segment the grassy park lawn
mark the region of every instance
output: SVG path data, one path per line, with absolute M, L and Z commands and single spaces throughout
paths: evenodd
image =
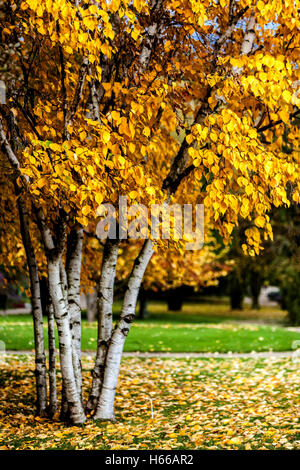
M 34 360 L 32 356 L 0 356 L 0 449 L 198 449 L 300 449 L 299 398 L 299 358 L 277 358 L 259 359 L 255 358 L 201 359 L 123 358 L 120 377 L 116 395 L 116 423 L 102 423 L 89 420 L 81 427 L 72 427 L 60 422 L 34 416 L 35 385 L 34 380 Z M 83 377 L 85 394 L 91 383 L 92 358 L 83 357 Z M 153 405 L 153 416 L 151 412 L 151 398 Z
M 146 320 L 137 320 L 134 324 L 125 344 L 125 351 L 192 352 L 238 352 L 267 351 L 271 349 L 275 351 L 283 351 L 293 349 L 294 342 L 300 340 L 300 333 L 281 326 L 285 320 L 285 313 L 277 308 L 264 308 L 259 311 L 246 310 L 232 314 L 225 303 L 217 304 L 189 304 L 185 305 L 182 312 L 168 312 L 165 304 L 161 302 L 152 302 L 149 307 L 150 313 L 150 318 Z M 29 315 L 10 316 L 0 316 L 0 341 L 4 342 L 6 350 L 33 350 L 33 335 L 32 320 Z M 96 323 L 87 323 L 84 319 L 82 333 L 82 350 L 96 350 L 97 331 Z M 118 304 L 115 314 L 120 313 Z M 47 344 L 47 338 L 45 333 L 45 339 Z

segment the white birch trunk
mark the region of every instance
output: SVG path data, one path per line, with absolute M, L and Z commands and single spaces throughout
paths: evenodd
M 47 306 L 48 326 L 48 337 L 49 359 L 49 413 L 51 417 L 56 413 L 57 409 L 57 396 L 56 373 L 56 358 L 55 337 L 54 318 L 54 314 L 53 307 L 49 297 L 49 301 Z
M 246 55 L 250 54 L 251 51 L 254 43 L 255 37 L 255 15 L 251 15 L 248 22 L 245 33 L 241 48 L 241 55 Z
M 97 369 L 95 364 L 94 374 L 98 377 L 94 381 L 100 394 L 95 416 L 96 419 L 114 419 L 114 411 L 113 407 L 115 390 L 117 383 L 124 342 L 128 333 L 135 314 L 135 308 L 139 290 L 145 270 L 153 253 L 151 240 L 147 240 L 141 252 L 136 260 L 133 270 L 130 277 L 125 295 L 120 319 L 111 337 L 112 322 L 107 321 L 107 326 L 100 321 L 100 333 L 98 336 L 98 346 L 96 364 L 98 360 Z M 139 70 L 141 74 L 149 64 L 153 47 L 160 28 L 161 20 L 159 13 L 163 3 L 162 0 L 151 0 L 150 4 L 152 21 L 147 30 L 139 59 L 140 66 Z M 100 297 L 99 301 L 100 307 L 106 309 L 106 305 L 112 317 L 113 292 L 112 291 L 107 303 L 105 298 Z M 100 285 L 99 295 L 104 294 Z M 106 282 L 109 276 L 104 275 Z M 109 346 L 107 340 L 111 336 Z M 99 366 L 102 371 L 99 375 Z M 93 403 L 93 406 L 96 402 L 96 396 Z M 115 273 L 112 274 L 114 280 Z M 101 317 L 105 319 L 105 314 Z
M 150 239 L 146 240 L 142 249 L 135 261 L 129 280 L 123 303 L 120 319 L 117 324 L 113 332 L 109 346 L 106 359 L 102 388 L 98 404 L 94 418 L 104 420 L 114 420 L 114 401 L 123 350 L 124 344 L 135 315 L 135 309 L 139 290 L 145 271 L 153 253 L 153 243 Z
M 101 274 L 98 291 L 97 307 L 98 319 L 98 333 L 96 358 L 94 368 L 92 372 L 93 380 L 90 395 L 86 407 L 86 412 L 89 413 L 94 412 L 97 406 L 102 386 L 104 366 L 110 339 L 111 339 L 113 320 L 112 314 L 114 287 L 114 283 L 116 271 L 116 266 L 118 255 L 119 246 L 120 242 L 117 240 L 108 240 L 107 238 L 103 253 Z
M 160 29 L 163 23 L 161 20 L 162 17 L 159 13 L 162 6 L 163 2 L 162 0 L 151 0 L 150 5 L 151 11 L 152 21 L 145 32 L 144 39 L 144 43 L 140 55 L 139 59 L 140 65 L 140 72 L 142 73 L 149 64 L 153 48 L 155 44 L 155 41 L 158 35 L 159 35 Z
M 62 292 L 63 293 L 64 305 L 66 311 L 69 312 L 68 299 L 68 292 L 67 277 L 64 265 L 62 259 L 60 259 L 59 263 L 59 267 L 60 281 Z M 64 387 L 64 381 L 62 384 L 61 407 L 60 419 L 64 421 L 69 419 L 70 417 L 68 403 L 65 390 Z M 73 347 L 72 349 L 72 359 L 73 357 Z M 76 375 L 74 370 L 75 378 L 76 381 Z M 70 320 L 70 316 L 68 312 L 69 318 Z
M 11 145 L 7 139 L 1 117 L 0 119 L 0 140 L 1 148 L 4 152 L 14 172 L 14 183 L 15 193 L 17 197 L 21 234 L 26 254 L 27 262 L 29 271 L 32 301 L 32 308 L 34 328 L 35 350 L 35 361 L 36 367 L 35 371 L 37 394 L 37 413 L 40 415 L 45 415 L 47 410 L 47 391 L 46 366 L 43 326 L 43 314 L 41 300 L 40 282 L 37 263 L 30 233 L 29 217 L 26 203 L 16 183 L 16 178 L 20 175 L 19 162 L 14 152 L 14 148 L 18 142 L 11 138 Z M 29 180 L 28 176 L 22 176 L 26 182 Z
M 49 290 L 51 300 L 57 325 L 59 341 L 60 360 L 63 383 L 63 390 L 66 396 L 70 419 L 73 424 L 82 423 L 86 420 L 80 396 L 77 389 L 72 360 L 72 342 L 67 305 L 67 300 L 64 296 L 64 287 L 61 283 L 64 271 L 61 259 L 64 247 L 65 231 L 65 218 L 62 218 L 61 224 L 57 226 L 57 246 L 55 246 L 51 233 L 42 209 L 36 209 L 38 224 L 40 228 L 47 257 Z M 42 309 L 40 299 L 40 289 L 37 267 L 34 272 L 34 261 L 29 266 L 30 272 L 35 275 L 31 277 L 33 294 L 33 313 L 36 320 L 35 325 L 35 334 L 39 348 L 37 352 L 38 357 L 37 362 L 38 397 L 41 397 L 40 389 L 44 390 L 44 384 L 47 381 L 40 382 L 43 375 L 44 354 L 43 344 L 42 340 L 43 336 L 42 331 Z M 0 120 L 0 142 L 3 146 L 8 159 L 12 167 L 19 177 L 19 162 L 7 140 L 1 119 Z M 31 246 L 26 242 L 25 249 Z M 41 405 L 44 407 L 44 397 Z M 18 200 L 23 201 L 20 197 Z
M 86 419 L 82 405 L 80 394 L 78 392 L 73 366 L 72 349 L 72 338 L 70 328 L 69 316 L 64 297 L 60 274 L 60 258 L 56 257 L 48 256 L 48 272 L 49 288 L 58 330 L 59 344 L 60 361 L 64 392 L 68 405 L 68 410 L 71 422 L 75 424 L 83 423 Z
M 73 229 L 68 237 L 67 252 L 66 268 L 68 288 L 68 304 L 70 319 L 70 326 L 72 337 L 72 358 L 74 371 L 78 392 L 82 397 L 82 384 L 81 361 L 81 317 L 80 294 L 81 269 L 83 234 L 83 228 Z
M 33 315 L 35 354 L 35 371 L 37 395 L 37 413 L 40 417 L 46 415 L 47 409 L 47 390 L 46 367 L 45 349 L 44 344 L 43 319 L 43 314 L 41 300 L 40 283 L 37 264 L 30 234 L 29 222 L 29 218 L 26 204 L 21 195 L 18 196 L 18 207 L 19 213 L 21 234 L 26 254 L 29 271 L 31 292 L 32 311 Z
M 240 55 L 246 55 L 250 54 L 254 43 L 255 37 L 255 16 L 251 15 L 248 21 L 245 31 L 244 37 L 241 46 Z M 235 74 L 239 75 L 242 73 L 243 67 L 238 67 L 234 66 L 232 70 L 234 75 Z

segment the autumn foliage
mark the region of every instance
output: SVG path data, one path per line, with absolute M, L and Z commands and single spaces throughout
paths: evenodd
M 117 204 L 119 196 L 126 195 L 130 203 L 139 202 L 148 206 L 165 202 L 204 204 L 207 233 L 217 233 L 228 243 L 234 228 L 242 220 L 246 221 L 242 244 L 243 252 L 253 255 L 258 253 L 264 240 L 273 236 L 268 213 L 271 207 L 299 202 L 299 129 L 296 124 L 299 108 L 299 2 L 236 0 L 205 1 L 189 0 L 117 0 L 93 2 L 89 0 L 1 1 L 0 20 L 1 46 L 0 78 L 6 83 L 7 101 L 0 106 L 1 184 L 5 189 L 0 197 L 2 229 L 1 239 L 10 250 L 4 250 L 3 258 L 14 265 L 14 252 L 10 249 L 23 239 L 30 275 L 37 344 L 39 391 L 45 388 L 44 352 L 40 324 L 42 317 L 39 289 L 40 272 L 48 277 L 50 327 L 54 316 L 59 330 L 60 356 L 64 386 L 62 413 L 76 423 L 86 420 L 82 399 L 80 356 L 80 310 L 78 306 L 81 284 L 82 239 L 94 234 L 98 206 L 103 203 Z M 161 240 L 155 244 L 149 238 L 137 253 L 128 281 L 120 320 L 112 327 L 113 286 L 120 240 L 108 240 L 99 259 L 89 258 L 87 249 L 82 277 L 86 279 L 85 269 L 101 260 L 98 350 L 88 411 L 100 419 L 114 419 L 113 403 L 123 345 L 133 320 L 139 287 L 154 250 L 172 256 L 168 242 Z M 206 247 L 198 263 L 202 277 L 206 256 L 214 258 Z M 40 412 L 45 413 L 48 398 L 44 395 L 40 402 Z M 178 252 L 186 259 L 197 254 L 185 255 L 181 245 Z M 289 153 L 283 151 L 283 144 L 289 148 Z

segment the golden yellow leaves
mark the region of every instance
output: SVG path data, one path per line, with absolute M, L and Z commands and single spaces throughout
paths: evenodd
M 190 2 L 192 10 L 190 17 L 193 18 L 193 14 L 196 14 L 197 21 L 198 25 L 202 27 L 203 26 L 206 19 L 205 8 L 204 4 L 200 2 L 197 0 L 190 0 Z M 189 17 L 189 13 L 190 12 L 186 11 L 186 17 Z
M 104 36 L 110 39 L 111 40 L 113 40 L 115 35 L 114 30 L 113 32 L 112 28 L 105 28 L 103 31 Z
M 131 139 L 134 137 L 135 133 L 135 129 L 133 124 L 131 120 L 128 121 L 126 117 L 124 117 L 124 116 L 120 118 L 120 124 L 118 129 L 120 134 L 121 134 L 125 136 L 130 139 Z
M 260 234 L 259 230 L 255 227 L 251 227 L 251 228 L 245 230 L 245 234 L 247 238 L 247 243 L 251 248 L 249 251 L 250 256 L 252 256 L 256 253 L 257 254 L 259 254 L 260 249 L 262 248 L 260 244 L 261 240 Z M 245 245 L 241 246 L 245 252 Z
M 85 206 L 84 205 L 82 209 L 82 213 L 85 217 L 86 216 L 91 212 L 91 210 L 90 206 L 86 205 Z
M 234 67 L 238 67 L 238 68 L 243 66 L 245 62 L 245 58 L 241 57 L 237 57 L 239 58 L 234 58 L 230 59 L 230 64 Z
M 98 205 L 99 205 L 103 202 L 104 198 L 104 194 L 102 193 L 97 192 L 95 195 L 95 200 Z
M 194 139 L 194 137 L 191 133 L 186 136 L 186 141 L 189 146 L 193 141 Z
M 242 197 L 242 203 L 240 209 L 240 214 L 242 218 L 247 218 L 249 215 L 251 210 L 250 207 L 250 203 L 248 199 L 244 197 L 243 199 Z
M 230 207 L 235 213 L 238 213 L 239 205 L 239 201 L 237 197 L 233 195 L 229 194 L 231 195 L 228 195 L 228 199 Z
M 149 127 L 146 126 L 143 130 L 142 134 L 143 133 L 146 137 L 149 137 L 151 132 Z
M 73 449 L 156 449 L 250 449 L 295 449 L 299 448 L 297 415 L 298 397 L 296 385 L 298 378 L 299 364 L 297 360 L 271 357 L 267 359 L 185 359 L 149 359 L 128 358 L 122 363 L 120 381 L 116 396 L 116 412 L 117 422 L 96 424 L 91 420 L 82 427 L 73 427 L 46 419 L 34 420 L 34 384 L 31 377 L 34 366 L 33 359 L 6 358 L 2 368 L 9 386 L 2 389 L 1 410 L 1 426 L 5 431 L 0 445 L 12 449 L 40 449 L 63 448 L 67 444 Z M 83 375 L 86 386 L 90 385 L 89 369 L 93 366 L 92 361 L 83 357 Z M 149 396 L 153 398 L 154 416 L 152 421 Z M 18 374 L 10 374 L 13 368 Z M 10 386 L 13 381 L 15 389 Z
M 290 119 L 290 114 L 288 110 L 286 109 L 281 109 L 278 113 L 278 115 L 279 119 L 283 121 L 283 123 L 288 123 Z
M 102 133 L 101 138 L 102 136 L 102 140 L 106 145 L 110 140 L 110 132 L 106 130 L 105 129 Z
M 125 167 L 126 160 L 125 159 L 122 155 L 115 155 L 113 159 L 114 165 L 115 168 L 124 169 Z
M 114 110 L 111 112 L 111 116 L 114 121 L 116 121 L 117 125 L 118 124 L 121 118 L 120 112 Z
M 24 10 L 28 8 L 29 7 L 33 10 L 37 10 L 39 4 L 41 3 L 37 0 L 27 0 L 24 2 L 22 2 L 21 8 Z
M 145 183 L 145 178 L 143 169 L 140 165 L 133 170 L 134 177 L 136 181 L 139 186 L 143 186 Z
M 283 54 L 287 43 L 297 51 L 297 45 L 288 31 L 276 36 L 262 16 L 272 14 L 280 28 L 291 23 L 295 13 L 293 5 L 277 4 L 278 10 L 261 0 L 253 7 L 262 37 L 257 34 L 257 41 L 264 49 L 257 48 L 248 57 L 238 57 L 243 28 L 237 27 L 230 41 L 219 52 L 215 72 L 211 68 L 209 46 L 193 34 L 196 29 L 205 37 L 214 30 L 214 18 L 227 18 L 229 2 L 222 0 L 214 6 L 195 0 L 169 0 L 165 5 L 185 26 L 171 33 L 166 29 L 158 43 L 158 49 L 151 59 L 151 66 L 142 75 L 138 73 L 138 58 L 141 51 L 141 40 L 149 18 L 149 3 L 143 0 L 99 2 L 92 4 L 79 5 L 80 21 L 74 2 L 25 0 L 22 5 L 31 9 L 30 13 L 21 13 L 20 22 L 26 22 L 25 51 L 30 50 L 31 38 L 37 34 L 43 50 L 50 50 L 51 63 L 44 62 L 35 84 L 47 98 L 39 101 L 33 111 L 41 139 L 52 141 L 47 150 L 54 160 L 53 167 L 47 162 L 47 153 L 24 155 L 24 171 L 39 180 L 35 189 L 48 196 L 67 198 L 70 192 L 70 204 L 80 212 L 82 207 L 89 206 L 93 214 L 95 201 L 91 192 L 102 194 L 98 186 L 102 182 L 112 188 L 107 196 L 113 199 L 121 192 L 135 194 L 144 184 L 147 202 L 157 197 L 159 187 L 178 150 L 178 143 L 187 131 L 186 141 L 190 158 L 197 170 L 191 174 L 179 197 L 195 201 L 196 194 L 209 205 L 208 216 L 218 229 L 225 222 L 224 229 L 227 235 L 238 220 L 238 214 L 254 222 L 257 217 L 264 217 L 269 205 L 287 203 L 286 195 L 276 188 L 296 179 L 297 169 L 292 157 L 289 169 L 281 151 L 295 102 L 293 84 L 299 74 L 293 53 L 288 50 Z M 67 149 L 61 145 L 64 122 L 60 80 L 57 71 L 57 48 L 62 45 L 66 64 L 67 101 L 72 102 L 83 57 L 88 57 L 91 67 L 84 86 L 82 101 L 69 131 L 71 144 Z M 104 55 L 112 59 L 106 62 L 112 64 L 115 56 L 122 60 L 123 52 L 119 44 L 129 44 L 133 55 L 132 70 L 128 68 L 128 77 L 122 79 L 113 73 L 103 81 L 100 59 Z M 104 94 L 100 108 L 101 124 L 87 118 L 83 103 L 87 102 L 93 80 Z M 261 137 L 255 128 L 278 120 L 284 121 Z M 189 119 L 203 101 L 208 108 L 195 125 Z M 112 23 L 113 12 L 118 12 L 120 21 L 117 37 Z M 296 149 L 299 137 L 291 128 L 289 144 Z M 240 75 L 232 73 L 234 67 L 242 69 Z M 255 209 L 259 203 L 264 208 L 260 213 Z M 259 218 L 258 228 L 267 228 Z M 35 137 L 25 136 L 30 143 Z M 207 15 L 210 24 L 203 23 Z M 212 91 L 207 99 L 207 88 Z M 178 131 L 179 137 L 172 137 Z
M 130 191 L 128 195 L 130 199 L 135 200 L 137 198 L 138 194 L 139 193 L 135 190 L 131 190 L 133 191 Z
M 262 14 L 263 14 L 265 6 L 265 3 L 261 0 L 260 0 L 256 3 L 258 4 L 256 5 L 258 10 L 260 10 Z
M 134 23 L 134 22 L 136 18 L 135 14 L 131 11 L 130 10 L 126 11 L 126 16 L 128 19 L 130 23 Z
M 49 145 L 49 148 L 55 152 L 60 152 L 62 148 L 60 144 L 55 143 L 51 142 Z
M 138 103 L 134 101 L 132 101 L 130 105 L 131 105 L 131 109 L 133 114 L 142 114 L 144 111 L 144 106 L 140 103 Z
M 47 185 L 48 183 L 48 182 L 47 178 L 43 177 L 39 179 L 38 179 L 36 184 L 39 189 L 40 189 Z
M 133 155 L 135 153 L 136 147 L 134 143 L 133 142 L 129 142 L 128 147 L 129 153 L 130 151 Z
M 288 103 L 290 103 L 292 100 L 292 95 L 290 91 L 288 90 L 284 90 L 282 94 L 282 98 Z
M 242 442 L 240 438 L 236 437 L 235 437 L 231 439 L 230 438 L 227 442 L 229 443 L 227 444 L 234 445 L 238 445 L 242 444 Z
M 228 3 L 227 0 L 220 0 L 219 2 L 221 7 L 223 8 L 226 7 L 227 3 Z
M 257 53 L 251 58 L 247 58 L 245 64 L 246 70 L 241 79 L 242 86 L 268 107 L 271 119 L 274 121 L 281 120 L 285 123 L 289 123 L 289 115 L 292 110 L 291 105 L 296 103 L 296 95 L 293 87 L 293 83 L 297 82 L 297 78 L 298 74 L 296 70 L 291 67 L 290 63 L 286 61 L 284 56 L 280 55 L 275 56 L 268 54 Z
M 82 20 L 84 27 L 85 25 L 87 29 L 93 31 L 97 28 L 98 22 L 98 21 L 97 17 L 89 16 L 84 16 Z M 86 40 L 88 37 L 89 36 L 86 36 Z
M 218 134 L 215 132 L 211 132 L 210 134 L 210 138 L 212 142 L 216 143 L 218 140 Z
M 266 221 L 265 216 L 264 218 L 261 214 L 260 216 L 256 217 L 254 220 L 255 225 L 258 227 L 263 228 L 265 225 Z

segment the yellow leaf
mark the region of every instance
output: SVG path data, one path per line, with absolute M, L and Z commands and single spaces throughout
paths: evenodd
M 155 189 L 152 187 L 148 187 L 147 186 L 146 191 L 148 194 L 153 196 L 154 194 L 155 196 Z
M 88 214 L 91 212 L 91 208 L 89 206 L 85 205 L 82 209 L 82 214 L 86 216 Z
M 89 166 L 88 164 L 87 169 L 91 176 L 94 176 L 95 174 L 95 170 L 90 164 Z
M 120 118 L 120 113 L 116 111 L 112 111 L 111 113 L 112 119 L 116 120 L 117 122 Z
M 124 167 L 125 163 L 125 158 L 123 156 L 119 155 L 120 156 L 116 156 L 115 159 L 117 163 L 117 165 L 118 165 L 122 168 Z
M 255 225 L 262 228 L 263 226 L 264 228 L 265 222 L 266 222 L 264 217 L 263 216 L 259 216 L 257 217 L 256 217 L 254 221 Z
M 133 153 L 135 152 L 135 144 L 131 142 L 132 143 L 129 143 L 128 147 L 130 152 Z
M 194 139 L 194 138 L 192 134 L 190 134 L 186 136 L 186 140 L 187 144 L 188 144 L 190 145 Z
M 218 135 L 216 133 L 212 133 L 211 132 L 210 137 L 213 142 L 217 142 L 218 138 Z
M 149 127 L 145 127 L 143 131 L 143 134 L 147 137 L 149 137 L 151 132 Z
M 241 440 L 237 437 L 234 438 L 230 440 L 229 439 L 229 444 L 233 444 L 236 445 L 241 444 Z
M 104 143 L 108 143 L 110 140 L 110 133 L 108 131 L 104 131 L 102 134 L 102 139 Z
M 137 191 L 133 190 L 134 191 L 130 191 L 129 196 L 131 199 L 135 199 L 138 195 Z
M 292 98 L 292 97 L 291 93 L 287 90 L 284 90 L 284 92 L 282 94 L 283 99 L 288 103 L 290 103 Z
M 96 193 L 95 198 L 96 202 L 100 205 L 102 203 L 103 199 L 103 195 L 100 193 Z

